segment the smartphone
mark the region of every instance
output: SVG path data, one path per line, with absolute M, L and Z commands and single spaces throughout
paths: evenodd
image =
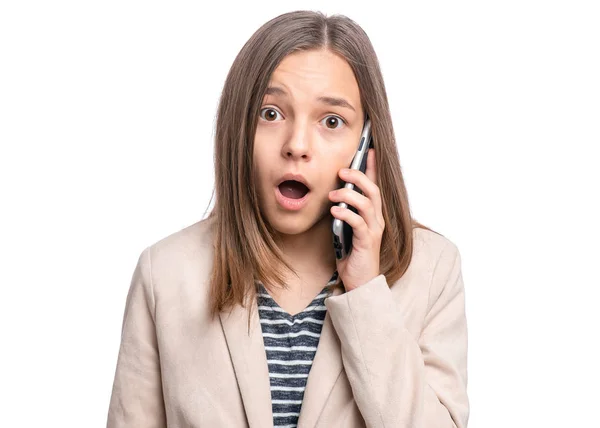
M 334 218 L 332 225 L 334 251 L 338 260 L 342 260 L 348 256 L 352 247 L 353 228 L 343 220 Z M 373 147 L 373 143 L 371 135 L 371 123 L 369 118 L 366 118 L 359 142 L 357 150 L 350 165 L 350 169 L 356 169 L 366 173 L 367 158 L 368 150 Z M 345 182 L 343 187 L 354 190 L 362 194 L 362 191 L 352 183 Z M 357 214 L 358 210 L 356 208 L 340 201 L 337 205 L 343 208 L 348 208 Z

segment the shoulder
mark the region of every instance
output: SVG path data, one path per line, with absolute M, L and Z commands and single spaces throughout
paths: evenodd
M 447 258 L 454 259 L 459 256 L 459 250 L 457 246 L 453 241 L 441 234 L 424 228 L 413 228 L 413 261 L 417 259 L 426 263 L 438 261 L 442 258 Z
M 435 302 L 442 293 L 451 294 L 461 293 L 463 285 L 462 280 L 461 255 L 457 245 L 450 239 L 440 234 L 427 229 L 415 228 L 413 231 L 414 240 L 413 253 L 410 269 L 414 275 L 417 270 L 426 278 L 429 285 L 428 296 L 429 294 L 429 304 Z
M 184 228 L 174 232 L 156 241 L 144 249 L 150 273 L 155 289 L 171 288 L 175 284 L 196 283 L 206 281 L 210 273 L 213 257 L 213 227 L 214 221 L 211 217 L 196 222 Z
M 207 218 L 196 222 L 182 229 L 168 235 L 151 244 L 148 249 L 154 260 L 158 260 L 162 259 L 194 257 L 199 254 L 212 249 L 213 242 L 212 241 L 213 230 L 212 226 L 215 221 L 211 218 Z
M 422 291 L 422 284 L 429 284 L 430 292 L 434 294 L 440 292 L 445 281 L 458 270 L 460 271 L 461 260 L 459 250 L 456 244 L 451 240 L 442 234 L 423 228 L 413 228 L 413 250 L 410 264 L 403 277 L 405 281 L 421 284 L 417 287 Z

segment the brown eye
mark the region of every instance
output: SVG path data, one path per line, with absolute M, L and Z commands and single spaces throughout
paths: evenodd
M 325 118 L 326 122 L 325 125 L 326 125 L 328 129 L 337 129 L 341 127 L 344 123 L 343 119 L 340 118 L 336 116 L 327 116 L 329 117 Z
M 261 110 L 260 117 L 267 121 L 274 121 L 279 113 L 275 110 L 271 108 L 266 108 Z M 263 115 L 263 112 L 266 112 L 266 115 Z

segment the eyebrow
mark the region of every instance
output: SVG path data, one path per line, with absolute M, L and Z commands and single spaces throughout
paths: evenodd
M 322 102 L 331 106 L 335 106 L 344 107 L 355 111 L 354 107 L 346 100 L 343 98 L 334 97 L 326 96 L 317 97 L 317 101 Z M 266 88 L 265 95 L 272 95 L 276 96 L 279 95 L 284 97 L 288 96 L 287 92 L 279 87 L 273 86 Z

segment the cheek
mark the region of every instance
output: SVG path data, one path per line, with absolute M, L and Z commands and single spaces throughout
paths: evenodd
M 355 154 L 355 150 L 350 150 L 346 149 L 333 159 L 335 159 L 334 165 L 333 163 L 332 167 L 333 169 L 332 176 L 336 177 L 336 180 L 341 180 L 339 176 L 339 171 L 343 168 L 349 168 L 352 162 L 352 160 Z
M 260 143 L 254 145 L 253 152 L 253 162 L 254 176 L 258 184 L 265 174 L 265 168 L 268 164 L 268 160 L 265 157 L 265 153 Z
M 340 169 L 346 167 L 346 165 L 338 162 L 334 165 L 328 165 L 327 173 L 322 176 L 323 189 L 328 192 L 340 188 L 343 182 L 340 178 L 338 173 Z
M 264 198 L 268 196 L 272 192 L 273 182 L 272 175 L 269 168 L 270 162 L 268 158 L 261 157 L 260 155 L 255 155 L 253 161 L 253 169 L 254 185 L 261 204 L 264 203 Z
M 260 163 L 259 164 L 255 163 L 254 166 L 254 182 L 257 192 L 260 192 L 265 186 L 267 181 L 265 176 L 264 169 L 265 168 L 261 168 Z

